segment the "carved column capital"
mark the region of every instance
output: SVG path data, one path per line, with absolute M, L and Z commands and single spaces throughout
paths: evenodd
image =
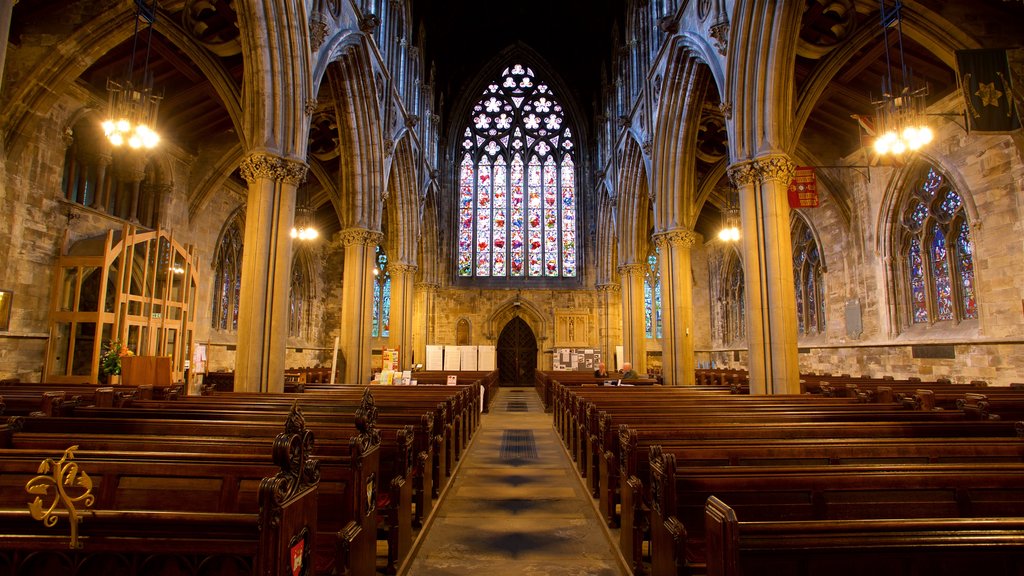
M 638 263 L 633 263 L 629 264 L 622 265 L 617 268 L 617 272 L 622 276 L 635 275 L 643 275 L 645 271 L 645 265 Z
M 691 248 L 696 244 L 697 239 L 697 235 L 694 231 L 683 228 L 674 229 L 654 234 L 653 239 L 656 244 L 659 248 L 663 247 L 667 245 Z
M 425 282 L 420 282 L 415 284 L 415 288 L 425 291 L 429 291 L 438 290 L 441 286 L 437 283 L 423 281 Z
M 617 283 L 607 283 L 605 284 L 600 284 L 596 286 L 598 293 L 609 293 L 613 294 L 621 291 L 621 285 Z
M 374 14 L 367 14 L 360 19 L 359 26 L 360 31 L 367 34 L 371 34 L 380 23 L 380 18 Z
M 320 14 L 315 14 L 309 23 L 310 37 L 310 41 L 311 51 L 316 52 L 323 45 L 328 35 L 328 25 L 326 19 Z
M 389 271 L 396 272 L 403 274 L 414 274 L 418 269 L 417 265 L 401 262 L 395 261 L 388 263 L 387 267 Z
M 343 246 L 347 247 L 357 245 L 377 246 L 383 239 L 383 233 L 362 228 L 348 228 L 341 231 L 340 236 Z
M 253 153 L 243 160 L 240 166 L 241 177 L 250 184 L 259 179 L 268 179 L 298 185 L 304 180 L 309 167 L 304 163 L 262 153 Z
M 775 181 L 780 183 L 785 186 L 788 186 L 794 175 L 796 164 L 785 155 L 777 155 L 758 158 L 753 161 L 754 166 L 758 173 L 761 181 Z
M 728 167 L 727 172 L 729 178 L 733 185 L 738 188 L 754 184 L 759 181 L 759 175 L 752 161 L 744 161 L 732 165 Z
M 728 21 L 723 21 L 712 25 L 709 29 L 709 34 L 713 40 L 716 48 L 720 55 L 725 56 L 728 49 L 729 31 L 730 27 Z

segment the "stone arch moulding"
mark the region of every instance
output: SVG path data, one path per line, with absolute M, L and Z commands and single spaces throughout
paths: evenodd
M 548 320 L 542 311 L 533 303 L 519 295 L 510 298 L 498 304 L 485 320 L 483 336 L 489 341 L 495 342 L 506 324 L 514 317 L 518 316 L 528 325 L 537 337 L 538 345 L 547 338 L 548 330 Z

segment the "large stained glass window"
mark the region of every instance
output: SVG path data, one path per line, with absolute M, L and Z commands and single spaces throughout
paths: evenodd
M 821 258 L 820 248 L 807 222 L 800 216 L 796 214 L 792 231 L 792 241 L 794 264 L 794 278 L 799 335 L 811 335 L 825 333 L 825 307 L 823 274 L 824 268 Z
M 930 168 L 920 180 L 915 183 L 903 201 L 900 225 L 902 259 L 906 282 L 905 299 L 910 324 L 925 324 L 941 321 L 961 321 L 978 317 L 974 278 L 973 252 L 970 237 L 970 228 L 962 198 L 950 185 L 947 178 L 934 168 Z
M 214 260 L 214 286 L 212 320 L 212 327 L 217 331 L 237 331 L 240 293 L 245 215 L 245 208 L 239 208 L 229 219 L 222 230 Z
M 663 319 L 661 289 L 661 280 L 658 249 L 654 248 L 648 254 L 644 280 L 645 329 L 646 338 L 661 338 L 663 334 Z
M 388 258 L 382 247 L 378 245 L 376 249 L 375 258 L 374 274 L 371 337 L 380 337 L 384 338 L 389 337 L 391 293 L 391 280 L 388 268 Z
M 457 252 L 457 275 L 469 278 L 564 278 L 577 276 L 578 255 L 577 234 L 577 193 L 575 170 L 575 143 L 563 109 L 549 85 L 537 78 L 531 68 L 517 64 L 505 68 L 498 80 L 488 85 L 473 109 L 460 146 Z

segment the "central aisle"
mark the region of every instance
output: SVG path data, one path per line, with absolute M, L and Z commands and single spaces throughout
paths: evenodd
M 406 572 L 411 576 L 429 576 L 479 574 L 490 576 L 598 575 L 613 576 L 624 574 L 619 557 L 553 427 L 551 415 L 544 413 L 542 404 L 533 388 L 501 388 L 493 402 L 490 413 L 482 415 L 481 425 Z

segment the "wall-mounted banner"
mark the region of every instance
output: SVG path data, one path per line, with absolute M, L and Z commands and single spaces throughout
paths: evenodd
M 1021 128 L 1021 121 L 1014 104 L 1012 80 L 1006 50 L 1002 49 L 979 49 L 956 51 L 958 80 L 964 97 L 969 131 L 992 133 L 1005 133 Z
M 811 208 L 819 206 L 819 197 L 816 185 L 816 175 L 813 167 L 797 167 L 788 189 L 788 193 L 789 203 L 791 208 Z

